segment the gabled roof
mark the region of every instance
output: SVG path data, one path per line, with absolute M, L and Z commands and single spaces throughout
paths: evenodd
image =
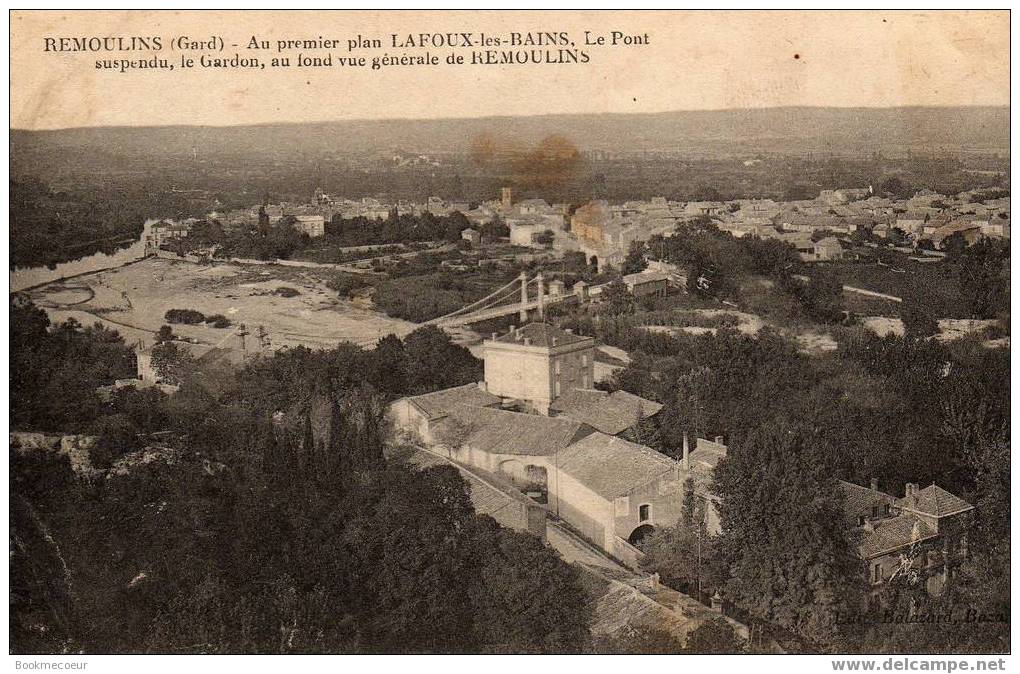
M 506 343 L 512 343 L 523 344 L 524 339 L 528 339 L 531 346 L 538 346 L 548 348 L 587 341 L 592 341 L 591 337 L 585 337 L 570 333 L 552 325 L 544 323 L 529 323 L 505 335 L 497 337 L 495 341 Z
M 898 500 L 895 504 L 904 510 L 935 517 L 942 517 L 955 514 L 973 509 L 972 505 L 936 485 L 932 484 L 924 489 Z
M 572 389 L 551 402 L 550 406 L 550 410 L 560 412 L 564 412 L 581 408 L 595 403 L 607 397 L 610 393 L 597 389 Z
M 728 449 L 726 445 L 702 438 L 698 438 L 696 444 L 696 448 L 690 455 L 690 459 L 692 463 L 699 464 L 704 468 L 714 469 L 720 460 L 726 457 Z
M 616 391 L 610 394 L 603 393 L 597 397 L 594 391 L 576 391 L 557 401 L 554 408 L 564 416 L 584 423 L 604 433 L 616 435 L 636 425 L 638 421 L 655 415 L 663 408 L 662 404 L 648 400 L 624 391 Z
M 644 283 L 664 281 L 668 281 L 669 277 L 667 273 L 655 271 L 645 271 L 622 276 L 622 279 L 626 285 L 634 285 Z
M 841 480 L 837 480 L 837 486 L 844 500 L 844 512 L 853 519 L 861 515 L 869 515 L 874 506 L 894 505 L 896 501 L 895 497 L 880 491 Z
M 454 408 L 460 405 L 483 407 L 500 404 L 500 398 L 479 388 L 477 384 L 467 384 L 461 386 L 420 395 L 408 397 L 408 400 L 420 409 L 431 418 L 435 419 L 446 415 Z
M 875 521 L 873 530 L 865 530 L 859 548 L 859 552 L 864 559 L 870 559 L 938 536 L 930 527 L 921 520 L 913 516 L 905 514 Z
M 831 237 L 825 237 L 816 242 L 815 245 L 817 247 L 834 247 L 842 250 L 842 245 L 839 240 L 835 237 L 829 236 Z
M 450 413 L 450 418 L 467 430 L 463 445 L 494 454 L 537 456 L 550 456 L 562 450 L 574 442 L 593 432 L 594 429 L 580 422 L 565 418 L 552 418 L 535 414 L 528 414 L 490 408 L 460 405 Z
M 614 436 L 596 432 L 572 444 L 560 455 L 559 466 L 562 471 L 604 498 L 613 499 L 672 471 L 677 465 L 673 460 L 647 447 L 626 441 Z

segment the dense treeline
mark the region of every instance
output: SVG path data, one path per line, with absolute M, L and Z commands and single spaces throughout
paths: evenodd
M 12 427 L 24 430 L 83 431 L 100 415 L 102 403 L 96 391 L 97 387 L 112 384 L 116 379 L 134 376 L 136 370 L 134 354 L 118 334 L 99 325 L 83 326 L 72 319 L 51 328 L 47 314 L 31 305 L 10 307 L 10 385 L 11 397 L 10 416 Z
M 211 383 L 201 364 L 183 357 L 179 391 L 172 396 L 128 389 L 105 408 L 96 400 L 75 416 L 66 411 L 74 399 L 93 400 L 95 386 L 108 383 L 131 353 L 115 334 L 65 323 L 48 330 L 44 314 L 28 306 L 17 311 L 12 322 L 12 362 L 25 376 L 12 380 L 12 425 L 67 431 L 98 418 L 104 423 L 102 439 L 112 448 L 133 449 L 131 437 L 163 430 L 161 456 L 89 481 L 73 476 L 66 458 L 45 452 L 12 454 L 12 648 L 18 652 L 299 653 L 416 652 L 578 652 L 590 648 L 588 597 L 574 570 L 535 537 L 499 528 L 491 518 L 475 516 L 464 481 L 453 467 L 438 467 L 415 473 L 397 461 L 382 461 L 383 403 L 394 396 L 476 381 L 480 364 L 435 327 L 420 329 L 402 340 L 389 336 L 371 351 L 344 344 L 329 352 L 288 348 Z M 61 397 L 50 380 L 67 370 L 60 382 L 74 382 Z M 129 458 L 113 452 L 98 468 Z M 325 400 L 328 420 L 315 415 Z
M 697 296 L 734 301 L 749 311 L 774 320 L 777 324 L 804 323 L 832 324 L 847 319 L 841 285 L 848 284 L 901 297 L 906 301 L 885 311 L 922 313 L 933 320 L 946 317 L 991 319 L 1009 310 L 1009 243 L 985 238 L 970 246 L 950 246 L 947 260 L 935 268 L 910 261 L 905 254 L 886 250 L 869 250 L 864 260 L 834 264 L 804 264 L 790 243 L 750 236 L 735 238 L 705 218 L 679 226 L 673 237 L 652 236 L 647 245 L 647 252 L 657 259 L 678 264 L 688 272 L 687 290 Z
M 380 220 L 361 217 L 345 219 L 338 213 L 326 226 L 326 238 L 320 242 L 341 247 L 433 241 L 459 241 L 463 230 L 470 227 L 470 223 L 462 213 L 455 212 L 447 216 L 435 216 L 428 212 L 417 215 L 405 214 L 401 216 L 392 211 L 388 218 Z
M 443 466 L 416 473 L 397 465 L 351 475 L 258 467 L 263 457 L 239 437 L 232 445 L 220 447 L 218 463 L 189 452 L 170 464 L 157 461 L 92 484 L 73 480 L 66 462 L 42 456 L 12 456 L 12 647 L 15 652 L 164 653 L 574 652 L 586 649 L 588 611 L 575 571 L 534 537 L 500 528 L 491 518 L 475 516 L 464 483 L 455 469 Z
M 10 267 L 54 266 L 60 262 L 82 258 L 100 252 L 111 254 L 119 248 L 137 241 L 141 234 L 144 222 L 154 211 L 147 208 L 148 199 L 140 198 L 142 189 L 124 191 L 90 186 L 64 191 L 54 191 L 33 176 L 10 181 L 10 240 L 11 244 Z

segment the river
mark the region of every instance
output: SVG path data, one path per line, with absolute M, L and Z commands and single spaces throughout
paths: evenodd
M 72 261 L 58 264 L 54 270 L 46 267 L 36 267 L 16 269 L 9 273 L 10 291 L 15 292 L 64 278 L 120 266 L 144 258 L 144 240 L 152 224 L 159 221 L 151 218 L 144 223 L 143 232 L 137 242 L 110 255 L 100 252 L 87 257 Z

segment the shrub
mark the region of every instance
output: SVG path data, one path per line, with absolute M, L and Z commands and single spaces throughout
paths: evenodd
M 201 323 L 205 320 L 205 316 L 200 312 L 188 309 L 171 309 L 166 312 L 165 319 L 169 324 L 197 324 Z
M 363 280 L 350 275 L 340 274 L 328 281 L 326 285 L 331 289 L 336 291 L 341 298 L 348 298 L 354 293 L 367 285 Z
M 232 324 L 229 319 L 221 314 L 214 314 L 206 317 L 204 322 L 211 325 L 216 328 L 227 328 Z

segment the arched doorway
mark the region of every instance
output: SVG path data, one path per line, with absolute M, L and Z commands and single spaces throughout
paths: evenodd
M 628 542 L 633 545 L 637 545 L 648 535 L 655 530 L 654 526 L 650 524 L 643 524 L 634 529 L 628 538 Z
M 525 474 L 525 467 L 520 461 L 511 459 L 500 462 L 498 469 L 501 474 L 509 479 L 516 485 L 523 483 L 526 479 Z

